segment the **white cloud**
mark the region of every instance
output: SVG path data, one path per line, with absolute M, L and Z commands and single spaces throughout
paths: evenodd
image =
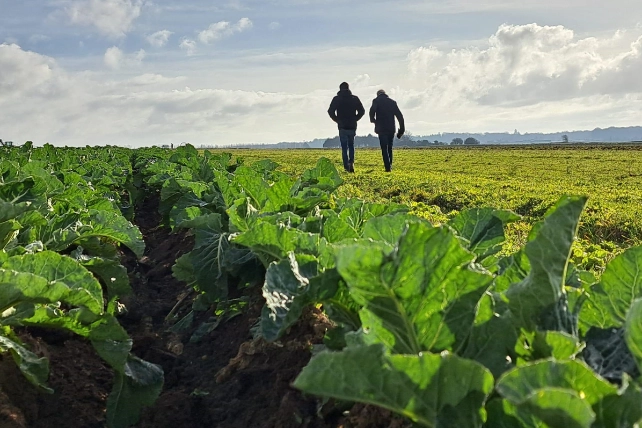
M 281 24 L 278 22 L 271 22 L 268 26 L 269 29 L 272 30 L 276 30 L 280 28 L 281 28 Z
M 132 79 L 112 80 L 108 76 L 82 73 L 70 74 L 56 67 L 50 58 L 21 50 L 17 45 L 0 45 L 0 69 L 9 71 L 0 82 L 0 127 L 8 138 L 18 141 L 29 139 L 41 144 L 48 141 L 60 145 L 111 144 L 130 144 L 134 146 L 184 141 L 200 144 L 222 144 L 243 141 L 260 141 L 265 138 L 275 141 L 282 137 L 284 118 L 294 114 L 295 123 L 302 123 L 311 112 L 325 110 L 329 94 L 295 94 L 213 89 L 192 89 L 184 86 L 183 78 L 168 78 L 155 74 L 145 74 Z M 289 129 L 293 139 L 304 138 L 308 129 Z M 261 135 L 255 134 L 255 129 L 261 129 Z
M 173 32 L 166 30 L 160 30 L 146 37 L 147 42 L 154 47 L 160 48 L 164 46 L 168 43 L 169 39 Z
M 2 43 L 0 47 L 0 97 L 4 99 L 10 97 L 14 94 L 30 94 L 40 89 L 54 78 L 54 70 L 55 63 L 52 58 L 45 57 L 36 53 L 22 50 L 19 45 Z
M 198 35 L 198 39 L 201 43 L 208 44 L 231 36 L 236 33 L 240 33 L 253 27 L 253 24 L 251 20 L 247 18 L 241 18 L 235 25 L 227 21 L 222 21 L 212 24 L 205 30 L 201 31 Z
M 146 73 L 132 78 L 126 81 L 133 86 L 140 86 L 161 85 L 177 83 L 185 82 L 186 78 L 182 77 L 169 78 L 159 74 L 150 73 Z
M 444 53 L 433 47 L 414 49 L 408 57 L 410 75 L 420 84 L 427 88 L 423 93 L 426 98 L 455 103 L 466 101 L 484 105 L 530 105 L 542 102 L 601 95 L 642 92 L 642 81 L 638 77 L 642 71 L 642 36 L 629 45 L 622 45 L 622 33 L 618 32 L 611 37 L 599 39 L 594 37 L 577 38 L 573 31 L 562 26 L 540 26 L 536 24 L 523 25 L 503 25 L 489 38 L 487 48 L 466 48 Z
M 187 38 L 183 38 L 179 46 L 182 50 L 186 51 L 187 55 L 191 56 L 192 55 L 196 52 L 196 42 L 193 40 Z
M 83 26 L 94 27 L 100 34 L 114 38 L 119 38 L 123 37 L 132 29 L 134 21 L 140 16 L 143 7 L 148 0 L 67 0 L 65 3 L 64 11 L 69 21 L 73 24 Z
M 120 68 L 120 66 L 123 60 L 124 55 L 121 49 L 115 46 L 114 46 L 107 49 L 104 55 L 104 62 L 108 67 L 112 69 L 116 69 Z
M 367 87 L 369 86 L 371 82 L 371 78 L 369 74 L 361 74 L 363 75 L 358 75 L 354 80 L 354 86 L 363 87 Z
M 433 45 L 428 47 L 420 47 L 411 51 L 408 56 L 408 66 L 410 73 L 415 75 L 420 73 L 425 70 L 429 69 L 431 64 L 436 60 L 440 59 L 444 54 L 435 47 Z
M 146 52 L 142 49 L 132 54 L 125 55 L 121 49 L 115 46 L 114 46 L 107 49 L 104 55 L 104 64 L 109 68 L 113 70 L 117 70 L 124 66 L 132 66 L 139 65 L 145 57 Z

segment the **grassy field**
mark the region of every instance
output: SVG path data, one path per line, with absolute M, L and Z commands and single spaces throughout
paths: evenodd
M 233 154 L 248 162 L 268 158 L 280 164 L 283 172 L 297 174 L 314 165 L 318 158 L 326 157 L 335 162 L 347 183 L 339 191 L 342 196 L 358 197 L 372 201 L 387 201 L 405 203 L 413 207 L 415 213 L 438 223 L 460 210 L 473 207 L 488 206 L 513 210 L 524 217 L 524 221 L 511 225 L 511 241 L 516 245 L 523 244 L 532 223 L 543 216 L 549 207 L 565 194 L 589 196 L 589 201 L 580 229 L 576 261 L 590 268 L 600 268 L 605 260 L 622 249 L 642 243 L 642 145 L 617 146 L 595 145 L 596 146 L 452 147 L 424 149 L 395 149 L 392 173 L 385 173 L 379 149 L 356 149 L 354 174 L 343 173 L 340 149 L 312 150 L 232 150 Z

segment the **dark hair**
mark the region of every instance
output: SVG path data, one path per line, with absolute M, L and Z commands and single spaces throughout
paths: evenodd
M 339 87 L 341 91 L 342 90 L 346 90 L 349 89 L 349 84 L 346 82 L 342 82 Z

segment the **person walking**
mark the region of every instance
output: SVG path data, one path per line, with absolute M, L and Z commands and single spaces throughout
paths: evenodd
M 396 135 L 399 140 L 405 132 L 405 124 L 403 116 L 396 102 L 387 96 L 384 89 L 377 90 L 377 96 L 373 101 L 369 113 L 370 121 L 375 124 L 375 132 L 379 138 L 383 161 L 386 172 L 390 172 L 392 168 L 393 154 L 393 142 L 396 130 L 395 121 L 395 116 L 399 124 L 399 130 Z
M 328 110 L 328 114 L 333 121 L 337 123 L 342 150 L 342 157 L 344 170 L 348 172 L 354 172 L 354 141 L 357 127 L 357 123 L 365 114 L 365 110 L 359 98 L 350 91 L 348 83 L 342 82 L 339 87 L 339 91 L 332 101 Z

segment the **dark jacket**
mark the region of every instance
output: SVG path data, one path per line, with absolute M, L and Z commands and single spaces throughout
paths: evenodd
M 361 119 L 365 114 L 365 110 L 361 102 L 357 96 L 352 95 L 351 90 L 340 90 L 333 99 L 328 110 L 329 115 L 338 125 L 338 129 L 357 130 L 357 121 Z
M 396 132 L 395 117 L 396 117 L 399 123 L 399 129 L 402 134 L 405 132 L 405 125 L 403 116 L 398 107 L 397 103 L 385 94 L 382 94 L 377 96 L 373 101 L 369 113 L 370 121 L 375 124 L 375 133 L 379 134 L 384 133 L 389 133 L 393 134 Z

